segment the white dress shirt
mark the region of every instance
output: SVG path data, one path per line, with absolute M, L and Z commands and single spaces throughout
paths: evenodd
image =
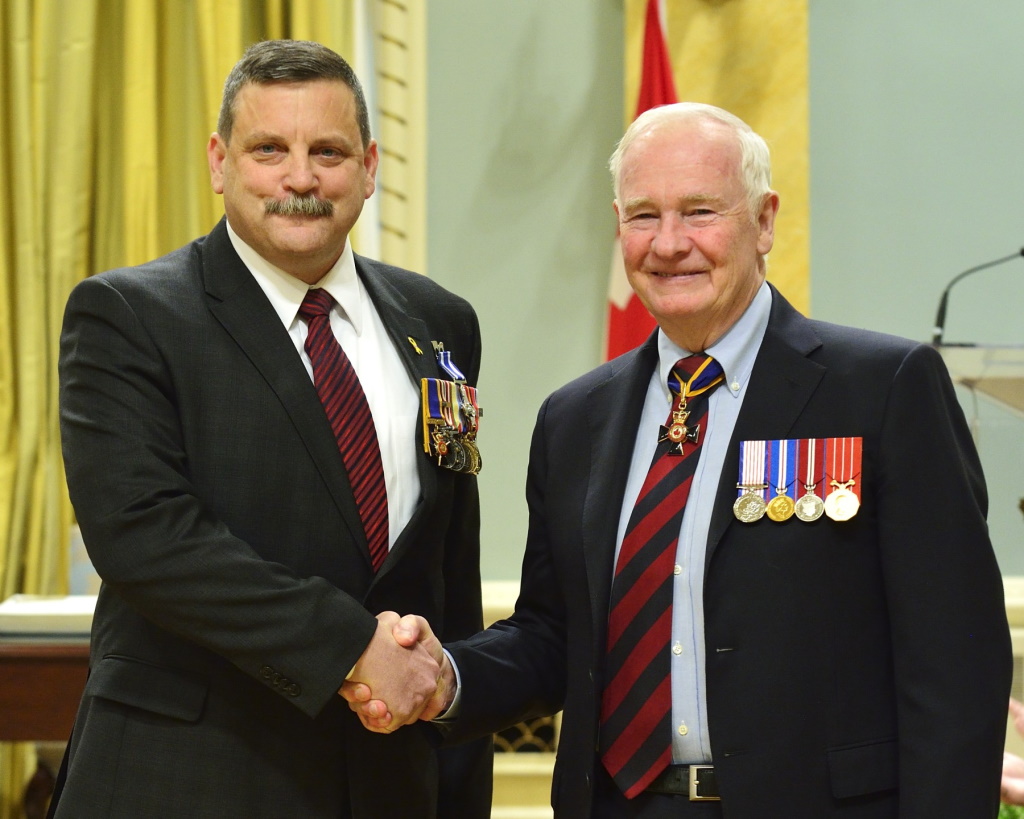
M 403 363 L 382 321 L 357 274 L 350 243 L 346 242 L 342 256 L 316 286 L 327 290 L 336 302 L 330 316 L 332 330 L 356 372 L 369 404 L 380 447 L 388 499 L 389 548 L 410 520 L 419 499 L 420 485 L 417 468 L 417 425 L 421 394 Z M 290 336 L 312 381 L 312 366 L 303 346 L 309 329 L 297 312 L 310 286 L 263 259 L 227 225 L 232 245 L 267 297 Z

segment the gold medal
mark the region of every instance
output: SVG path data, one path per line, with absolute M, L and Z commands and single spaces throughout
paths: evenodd
M 466 465 L 463 471 L 468 474 L 477 475 L 480 471 L 482 464 L 482 458 L 478 448 L 474 440 L 466 438 L 462 441 L 467 457 Z
M 861 473 L 863 440 L 859 437 L 840 438 L 828 439 L 829 455 L 827 462 L 827 471 L 831 479 L 828 483 L 827 492 L 824 502 L 824 512 L 829 518 L 838 522 L 848 521 L 857 514 L 861 503 L 862 486 L 857 484 Z
M 812 522 L 821 517 L 824 512 L 824 502 L 813 491 L 814 486 L 805 486 L 806 492 L 796 503 L 794 513 L 799 520 L 806 522 Z
M 674 443 L 678 443 L 682 441 L 687 437 L 688 429 L 684 424 L 674 423 L 669 428 L 666 434 L 668 440 Z
M 792 499 L 787 494 L 778 494 L 768 502 L 766 506 L 766 514 L 772 520 L 778 522 L 782 522 L 787 520 L 794 515 L 795 505 Z
M 669 442 L 670 446 L 666 453 L 673 455 L 683 455 L 683 444 L 688 443 L 697 445 L 699 440 L 700 425 L 690 428 L 686 423 L 690 413 L 686 408 L 686 401 L 684 396 L 680 396 L 679 404 L 672 414 L 672 422 L 668 427 L 662 426 L 659 442 Z
M 763 517 L 766 511 L 766 503 L 756 487 L 743 487 L 747 490 L 735 500 L 733 507 L 735 517 L 742 522 L 755 522 Z
M 846 521 L 855 516 L 860 506 L 859 498 L 847 487 L 854 482 L 852 480 L 841 484 L 833 481 L 833 485 L 838 487 L 835 491 L 830 493 L 824 501 L 824 512 L 830 518 L 838 522 Z

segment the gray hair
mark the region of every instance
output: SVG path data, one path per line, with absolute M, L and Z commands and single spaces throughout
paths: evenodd
M 269 40 L 256 43 L 249 47 L 231 71 L 225 82 L 217 129 L 225 144 L 229 142 L 235 114 L 235 102 L 238 94 L 245 85 L 306 82 L 320 80 L 337 80 L 343 82 L 352 92 L 355 100 L 357 122 L 364 149 L 368 146 L 371 140 L 368 110 L 361 85 L 350 65 L 334 51 L 316 42 L 297 40 Z
M 705 104 L 692 102 L 681 102 L 650 109 L 638 116 L 629 127 L 619 142 L 609 161 L 615 195 L 618 200 L 621 167 L 624 156 L 635 139 L 642 134 L 651 131 L 665 122 L 698 119 L 712 119 L 729 127 L 735 134 L 739 144 L 741 156 L 741 175 L 752 216 L 757 216 L 765 195 L 770 191 L 771 180 L 770 153 L 767 143 L 742 120 L 724 109 Z

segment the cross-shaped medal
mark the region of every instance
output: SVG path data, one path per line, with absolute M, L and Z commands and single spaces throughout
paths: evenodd
M 679 407 L 672 413 L 672 424 L 666 428 L 663 424 L 660 428 L 661 432 L 658 442 L 671 442 L 667 454 L 682 455 L 684 443 L 697 444 L 699 439 L 700 425 L 690 428 L 685 424 L 690 414 L 686 409 L 685 399 L 681 396 Z

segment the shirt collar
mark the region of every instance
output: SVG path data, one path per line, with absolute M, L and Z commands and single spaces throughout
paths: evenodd
M 670 393 L 667 384 L 669 373 L 678 360 L 698 352 L 705 352 L 719 362 L 723 369 L 729 394 L 738 397 L 749 378 L 768 323 L 772 300 L 771 291 L 768 283 L 763 281 L 750 304 L 733 326 L 717 341 L 705 351 L 689 351 L 673 343 L 662 330 L 658 330 L 659 373 L 660 383 L 666 396 Z
M 235 250 L 264 292 L 285 327 L 290 328 L 296 319 L 300 305 L 309 288 L 304 282 L 288 274 L 262 257 L 236 234 L 228 222 L 227 227 L 230 240 Z M 357 335 L 361 335 L 364 313 L 365 291 L 357 274 L 351 244 L 346 241 L 342 254 L 334 265 L 316 285 L 328 291 L 351 324 Z

